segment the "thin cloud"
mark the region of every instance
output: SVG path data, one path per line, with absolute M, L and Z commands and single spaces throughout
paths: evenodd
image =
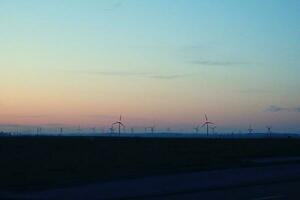
M 300 107 L 282 107 L 274 105 L 272 105 L 265 109 L 266 112 L 299 112 L 300 114 Z
M 146 76 L 148 75 L 147 73 L 143 73 L 127 72 L 116 72 L 100 71 L 76 71 L 79 73 L 94 75 L 112 76 Z
M 155 79 L 161 79 L 165 80 L 176 79 L 181 78 L 187 76 L 185 75 L 150 75 L 147 77 Z
M 240 62 L 224 61 L 218 61 L 202 60 L 192 60 L 194 61 L 189 61 L 189 63 L 197 65 L 215 66 L 228 66 L 239 65 L 243 65 L 247 63 Z
M 116 1 L 114 4 L 113 3 L 111 7 L 105 8 L 102 10 L 108 11 L 112 11 L 122 6 L 123 2 L 123 0 L 118 0 L 120 1 Z
M 50 115 L 2 115 L 0 116 L 6 117 L 21 118 L 40 118 L 47 117 Z
M 272 105 L 265 109 L 266 112 L 277 112 L 284 111 L 287 109 L 285 108 L 284 108 L 278 106 Z
M 272 91 L 271 90 L 257 89 L 247 89 L 243 90 L 239 90 L 238 92 L 240 93 L 247 94 L 259 94 L 272 93 Z
M 300 112 L 300 107 L 296 107 L 291 109 L 295 112 Z
M 41 118 L 48 117 L 48 115 L 20 115 L 15 117 L 24 118 Z
M 113 76 L 128 77 L 132 77 L 145 78 L 163 80 L 170 80 L 182 78 L 188 76 L 184 74 L 156 74 L 137 72 L 117 72 L 101 71 L 97 71 L 89 70 L 87 71 L 73 71 L 73 72 L 81 74 L 93 75 L 108 76 Z
M 11 127 L 18 128 L 19 127 L 24 125 L 14 124 L 0 124 L 0 127 Z
M 67 125 L 60 123 L 45 123 L 47 124 L 43 124 L 43 126 L 54 127 L 63 127 Z
M 103 119 L 111 119 L 118 118 L 116 116 L 108 115 L 104 115 L 98 114 L 100 115 L 94 114 L 96 115 L 88 115 L 86 116 L 90 118 Z

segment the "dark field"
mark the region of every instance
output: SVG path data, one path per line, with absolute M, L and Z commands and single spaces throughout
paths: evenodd
M 31 190 L 85 183 L 115 179 L 136 177 L 157 174 L 175 173 L 185 171 L 195 171 L 205 169 L 227 168 L 257 165 L 246 159 L 249 158 L 291 156 L 300 156 L 300 139 L 226 139 L 176 138 L 172 139 L 168 138 L 127 138 L 105 137 L 0 137 L 0 188 L 3 190 Z

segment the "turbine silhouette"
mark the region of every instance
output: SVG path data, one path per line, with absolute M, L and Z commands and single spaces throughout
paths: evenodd
M 209 134 L 209 125 L 214 124 L 213 122 L 208 121 L 208 118 L 206 114 L 205 115 L 205 121 L 201 127 L 202 127 L 206 126 L 207 132 L 207 137 Z
M 37 134 L 40 134 L 42 132 L 42 128 L 40 127 L 38 127 L 37 130 Z
M 114 133 L 114 129 L 112 125 L 109 129 L 111 134 L 113 134 Z
M 151 130 L 149 131 L 153 134 L 155 130 L 155 126 L 150 126 L 152 127 L 146 127 L 145 130 L 147 133 L 147 130 Z
M 215 132 L 216 126 L 211 127 L 209 128 L 211 129 L 213 134 L 215 134 Z
M 249 134 L 252 134 L 253 130 L 252 125 L 250 123 L 248 130 Z
M 199 126 L 197 126 L 194 128 L 192 129 L 195 130 L 196 133 L 199 133 L 199 128 L 200 130 Z
M 272 127 L 270 126 L 266 126 L 266 127 L 268 131 L 268 133 L 271 137 L 272 132 L 271 131 Z
M 122 122 L 122 116 L 120 115 L 119 121 L 117 121 L 111 124 L 113 125 L 111 125 L 112 127 L 111 126 L 112 130 L 114 126 L 117 125 L 118 127 L 118 133 L 120 136 L 121 132 L 121 127 L 124 128 L 125 128 L 125 126 Z

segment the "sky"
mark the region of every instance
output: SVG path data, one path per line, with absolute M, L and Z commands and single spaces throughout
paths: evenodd
M 193 127 L 203 123 L 205 112 L 221 131 L 231 131 L 246 130 L 250 123 L 255 130 L 265 130 L 266 125 L 274 127 L 274 131 L 300 132 L 300 11 L 300 1 L 296 0 L 165 0 L 49 0 L 0 0 L 0 125 L 13 124 L 32 125 L 109 126 L 121 114 L 128 127 L 158 126 L 162 129 L 168 127 L 178 130 L 189 130 Z

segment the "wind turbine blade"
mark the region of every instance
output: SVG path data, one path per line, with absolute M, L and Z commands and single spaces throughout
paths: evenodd
M 121 122 L 118 123 L 123 127 L 125 127 L 125 125 Z
M 205 118 L 207 122 L 208 120 L 208 118 L 206 114 L 205 113 Z

